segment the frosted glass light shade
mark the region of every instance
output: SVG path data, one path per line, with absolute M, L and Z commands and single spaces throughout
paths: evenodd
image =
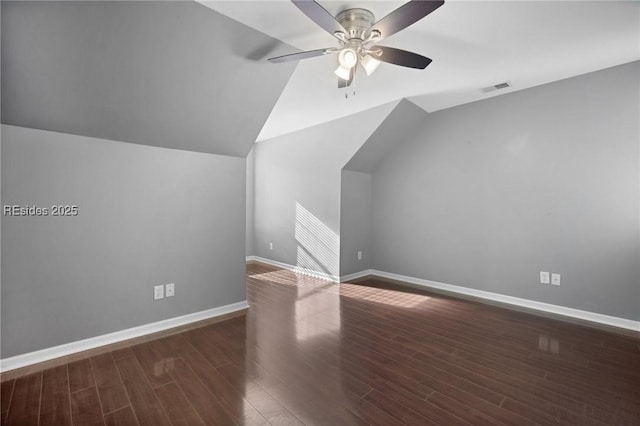
M 338 58 L 340 65 L 344 68 L 350 69 L 357 64 L 357 55 L 354 49 L 348 48 L 344 48 L 339 54 Z
M 350 68 L 344 68 L 344 67 L 340 65 L 334 72 L 338 77 L 344 80 L 349 80 L 350 74 Z
M 361 59 L 361 63 L 367 74 L 369 76 L 375 71 L 380 64 L 381 61 L 375 59 L 371 56 L 370 55 L 366 55 Z

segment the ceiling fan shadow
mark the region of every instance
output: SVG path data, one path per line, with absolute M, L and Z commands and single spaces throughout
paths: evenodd
M 293 47 L 276 39 L 268 37 L 264 37 L 260 40 L 250 37 L 234 37 L 230 42 L 230 47 L 233 53 L 238 56 L 253 62 L 266 62 L 266 59 L 274 53 L 285 52 L 289 52 Z
M 264 61 L 278 46 L 284 44 L 274 39 L 268 42 L 249 51 L 243 55 L 246 59 L 253 61 Z

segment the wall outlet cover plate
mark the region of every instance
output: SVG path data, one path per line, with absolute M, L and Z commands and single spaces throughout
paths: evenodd
M 164 298 L 164 285 L 156 285 L 158 286 L 154 286 L 154 300 L 156 300 Z
M 550 284 L 550 279 L 549 272 L 541 271 L 540 274 L 540 283 L 545 284 Z
M 173 283 L 168 283 L 170 284 L 166 284 L 166 289 L 165 291 L 166 297 L 171 297 L 175 295 L 175 284 Z

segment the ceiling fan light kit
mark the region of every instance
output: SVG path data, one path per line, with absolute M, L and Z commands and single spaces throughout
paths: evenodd
M 358 56 L 355 49 L 348 47 L 344 47 L 340 52 L 338 57 L 340 65 L 345 68 L 350 69 L 356 65 L 358 60 Z
M 389 47 L 373 44 L 409 26 L 428 15 L 442 5 L 444 1 L 431 1 L 413 0 L 406 3 L 375 23 L 374 14 L 368 10 L 360 8 L 354 8 L 343 10 L 334 17 L 314 0 L 291 0 L 294 4 L 308 17 L 322 28 L 334 36 L 340 44 L 340 48 L 326 48 L 280 56 L 268 59 L 273 63 L 294 61 L 329 54 L 338 53 L 338 67 L 334 72 L 338 77 L 338 87 L 348 87 L 353 81 L 356 69 L 360 64 L 369 77 L 377 68 L 381 62 L 385 62 L 410 68 L 423 69 L 431 63 L 431 59 L 415 53 Z
M 351 72 L 351 68 L 346 68 L 340 65 L 339 65 L 337 69 L 334 72 L 334 74 L 343 80 L 348 80 L 350 77 Z
M 361 60 L 361 62 L 360 62 L 364 69 L 367 75 L 370 76 L 377 68 L 380 64 L 382 62 L 376 59 L 375 59 L 370 55 L 364 55 Z

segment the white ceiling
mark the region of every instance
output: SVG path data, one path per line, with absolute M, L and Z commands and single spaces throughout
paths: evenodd
M 412 51 L 434 59 L 433 63 L 424 70 L 415 70 L 383 63 L 370 78 L 360 71 L 354 83 L 356 95 L 351 94 L 352 89 L 337 89 L 337 79 L 333 73 L 337 63 L 335 54 L 300 61 L 272 111 L 258 138 L 264 140 L 349 115 L 402 98 L 408 98 L 428 112 L 434 111 L 633 61 L 640 59 L 640 1 L 462 1 L 448 0 L 444 5 L 422 20 L 385 40 L 380 44 Z M 335 39 L 317 26 L 290 2 L 283 1 L 201 1 L 204 5 L 301 50 L 309 50 L 338 45 Z M 350 7 L 363 7 L 373 12 L 378 20 L 401 5 L 404 1 L 323 1 L 318 2 L 333 14 Z M 485 94 L 480 88 L 509 81 L 513 87 Z

